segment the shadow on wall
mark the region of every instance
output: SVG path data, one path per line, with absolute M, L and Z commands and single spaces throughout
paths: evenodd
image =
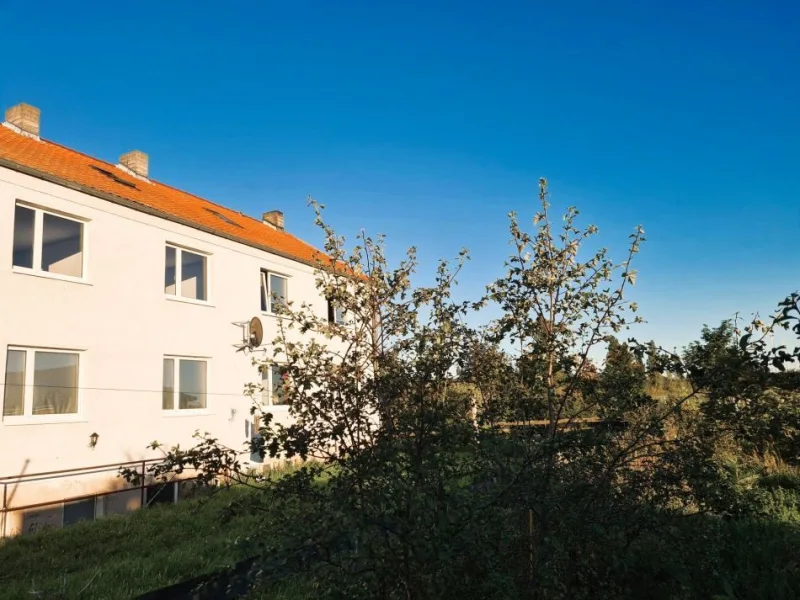
M 133 487 L 115 476 L 91 486 L 91 491 L 79 496 L 51 502 L 35 503 L 35 506 L 25 505 L 17 507 L 11 506 L 6 515 L 7 526 L 5 532 L 6 536 L 32 533 L 45 529 L 59 528 L 83 521 L 90 521 L 114 514 L 123 514 L 139 509 L 142 505 L 142 499 L 148 495 L 148 488 Z
M 30 460 L 25 460 L 18 475 L 0 477 L 0 537 L 29 533 L 48 528 L 57 528 L 86 520 L 92 520 L 114 514 L 124 514 L 151 503 L 168 501 L 175 502 L 181 496 L 178 485 L 154 485 L 144 480 L 141 485 L 132 485 L 117 475 L 121 466 L 126 466 L 144 472 L 147 465 L 157 459 L 133 460 L 129 458 L 128 462 L 46 472 L 29 473 Z
M 145 481 L 141 485 L 131 486 L 123 478 L 111 477 L 95 482 L 87 492 L 79 496 L 62 496 L 62 499 L 10 507 L 3 515 L 5 519 L 4 529 L 0 530 L 0 537 L 32 533 L 47 529 L 56 529 L 84 521 L 91 521 L 115 514 L 125 514 L 139 509 L 162 504 L 173 504 L 197 495 L 198 485 L 193 478 L 163 482 Z
M 20 484 L 20 480 L 26 476 L 30 463 L 30 459 L 26 458 L 19 473 L 16 478 L 16 483 L 12 484 L 8 483 L 10 478 L 5 478 L 7 481 L 0 481 L 0 485 L 2 485 L 2 503 L 0 503 L 0 530 L 0 538 L 5 537 L 8 526 L 10 514 L 7 509 L 13 502 L 17 489 Z

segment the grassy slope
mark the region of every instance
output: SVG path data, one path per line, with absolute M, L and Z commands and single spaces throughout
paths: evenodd
M 237 545 L 237 538 L 268 527 L 269 515 L 239 511 L 233 520 L 223 519 L 228 503 L 250 490 L 239 488 L 172 506 L 158 506 L 125 516 L 117 516 L 60 530 L 46 531 L 0 543 L 0 598 L 37 598 L 119 599 L 128 598 L 228 566 L 243 558 L 245 551 Z M 673 530 L 642 538 L 626 561 L 627 567 L 614 575 L 644 597 L 672 597 L 703 598 L 723 593 L 728 586 L 738 600 L 769 598 L 786 599 L 800 597 L 800 526 L 796 503 L 786 503 L 789 490 L 769 488 L 758 499 L 760 517 L 728 522 L 717 519 L 688 520 Z M 277 588 L 256 591 L 247 598 L 263 600 L 296 600 L 316 597 L 313 578 L 306 575 L 293 578 Z
M 156 506 L 125 516 L 112 516 L 93 523 L 82 523 L 62 530 L 46 531 L 0 543 L 0 598 L 31 598 L 33 592 L 41 592 L 40 598 L 78 598 L 82 599 L 127 598 L 227 566 L 243 558 L 242 551 L 237 547 L 236 540 L 253 526 L 258 516 L 242 515 L 227 523 L 222 522 L 223 511 L 232 498 L 245 490 L 232 490 L 209 497 L 183 502 L 176 506 Z

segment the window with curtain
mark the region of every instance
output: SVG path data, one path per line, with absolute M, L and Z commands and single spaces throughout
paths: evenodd
M 164 357 L 163 364 L 162 409 L 166 411 L 195 410 L 207 408 L 207 360 L 173 357 Z
M 73 415 L 79 413 L 79 353 L 59 350 L 44 350 L 25 348 L 9 348 L 6 355 L 5 386 L 3 405 L 3 417 L 37 417 L 47 415 Z

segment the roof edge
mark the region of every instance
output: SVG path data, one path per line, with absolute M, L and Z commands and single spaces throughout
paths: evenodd
M 136 202 L 83 185 L 33 168 L 2 157 L 0 157 L 0 166 L 27 175 L 110 202 L 143 213 L 194 229 L 284 258 L 317 269 L 325 269 L 324 261 L 316 261 L 306 260 L 266 245 L 257 244 L 239 237 L 190 221 Z M 329 258 L 326 254 L 314 248 L 321 257 Z

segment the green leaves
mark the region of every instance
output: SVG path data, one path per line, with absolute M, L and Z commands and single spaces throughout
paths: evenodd
M 330 323 L 313 303 L 287 306 L 268 360 L 286 366 L 283 393 L 290 418 L 276 418 L 255 404 L 250 412 L 261 419 L 256 437 L 243 448 L 228 448 L 207 434 L 191 450 L 171 449 L 153 473 L 161 476 L 193 467 L 209 482 L 218 474 L 241 474 L 249 454 L 319 461 L 317 470 L 301 469 L 270 484 L 264 503 L 276 500 L 298 509 L 264 525 L 260 533 L 279 539 L 268 550 L 287 570 L 318 575 L 329 598 L 612 597 L 627 585 L 631 571 L 616 579 L 606 573 L 626 569 L 641 530 L 655 530 L 660 543 L 662 520 L 676 511 L 694 510 L 712 467 L 713 441 L 722 428 L 747 422 L 741 437 L 757 429 L 751 422 L 768 422 L 781 432 L 789 430 L 795 413 L 786 407 L 774 421 L 759 416 L 765 372 L 781 369 L 798 354 L 781 347 L 768 352 L 754 332 L 736 340 L 731 324 L 710 330 L 682 356 L 652 344 L 620 343 L 611 335 L 642 321 L 637 304 L 624 298 L 625 287 L 637 283 L 633 260 L 645 238 L 642 227 L 634 229 L 622 260 L 612 260 L 607 249 L 587 253 L 585 240 L 599 231 L 594 225 L 578 226 L 579 211 L 570 206 L 560 220 L 551 217 L 547 181 L 542 178 L 532 227 L 524 231 L 514 212 L 509 214 L 510 253 L 505 272 L 477 299 L 459 301 L 458 278 L 470 254 L 463 248 L 454 261 L 439 261 L 425 286 L 413 285 L 419 266 L 414 247 L 397 265 L 387 259 L 383 237 L 360 233 L 349 252 L 315 206 L 331 260 L 320 265 L 317 289 L 345 312 L 346 324 Z M 797 295 L 784 303 L 776 323 L 800 323 Z M 471 325 L 490 302 L 497 317 L 480 328 Z M 591 361 L 609 343 L 603 370 Z M 252 404 L 260 389 L 253 383 L 244 388 Z M 665 393 L 656 397 L 657 382 Z
M 742 351 L 746 351 L 749 345 L 751 339 L 753 335 L 752 333 L 747 333 L 741 337 L 739 342 L 739 346 Z

